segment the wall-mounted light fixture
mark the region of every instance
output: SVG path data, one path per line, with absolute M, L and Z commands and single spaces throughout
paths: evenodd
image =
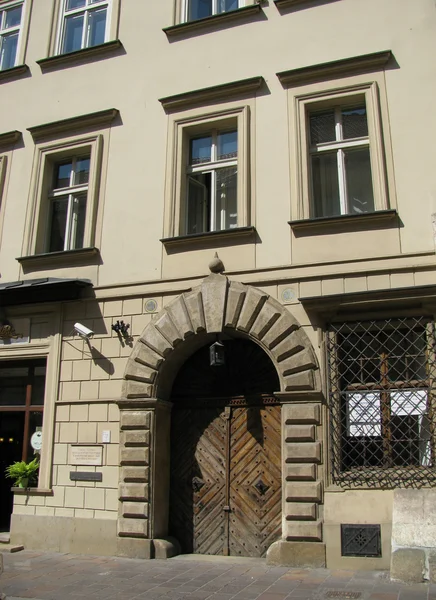
M 118 336 L 126 338 L 130 336 L 129 335 L 128 331 L 130 327 L 130 325 L 122 320 L 121 321 L 117 320 L 116 323 L 112 324 L 111 329 L 116 332 Z
M 225 366 L 225 348 L 223 344 L 218 340 L 209 347 L 210 354 L 210 366 L 215 367 Z

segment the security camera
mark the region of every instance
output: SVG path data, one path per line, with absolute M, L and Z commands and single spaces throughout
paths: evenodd
M 75 323 L 74 325 L 74 329 L 77 334 L 81 337 L 88 340 L 89 339 L 94 335 L 93 331 L 82 324 L 80 323 Z

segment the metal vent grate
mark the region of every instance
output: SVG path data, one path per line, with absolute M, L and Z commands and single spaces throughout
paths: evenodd
M 436 361 L 435 325 L 427 319 L 418 317 L 337 324 L 330 326 L 327 336 L 332 474 L 334 482 L 344 486 L 350 484 L 372 486 L 399 487 L 427 485 L 436 481 Z
M 380 525 L 357 525 L 341 524 L 341 552 L 342 556 L 367 557 L 381 557 L 381 534 Z

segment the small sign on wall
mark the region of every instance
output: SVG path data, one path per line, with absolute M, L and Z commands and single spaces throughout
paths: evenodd
M 103 462 L 103 446 L 99 445 L 70 445 L 70 460 L 68 464 L 78 466 L 102 466 Z

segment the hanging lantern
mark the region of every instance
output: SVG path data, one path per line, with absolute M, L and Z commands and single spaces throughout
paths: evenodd
M 210 366 L 215 367 L 225 366 L 225 347 L 221 342 L 217 341 L 210 346 Z

